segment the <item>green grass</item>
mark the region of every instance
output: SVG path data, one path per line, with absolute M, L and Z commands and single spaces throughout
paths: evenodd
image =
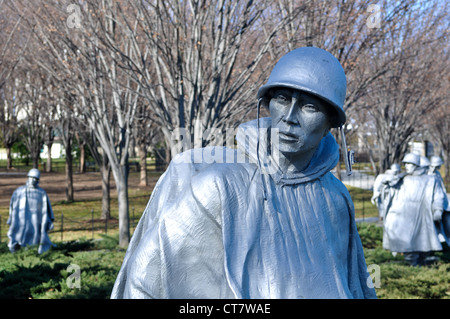
M 441 260 L 429 266 L 413 267 L 407 264 L 401 254 L 398 254 L 394 257 L 391 252 L 387 251 L 382 248 L 382 239 L 383 229 L 374 224 L 360 223 L 358 229 L 364 249 L 366 261 L 367 265 L 378 265 L 380 270 L 380 287 L 376 289 L 377 297 L 381 299 L 450 299 L 450 248 L 444 243 L 444 251 L 434 253 Z
M 49 236 L 52 241 L 64 241 L 75 240 L 79 238 L 99 239 L 103 235 L 113 235 L 118 233 L 118 205 L 117 198 L 113 197 L 111 200 L 111 219 L 107 221 L 101 219 L 101 199 L 86 200 L 69 203 L 63 201 L 61 202 L 52 203 L 55 218 L 54 223 L 54 229 L 49 232 Z M 129 203 L 130 231 L 132 232 L 136 226 L 147 204 L 150 197 L 150 192 L 146 192 L 134 190 L 130 190 Z M 9 227 L 6 223 L 8 214 L 8 207 L 0 208 L 1 224 L 1 233 L 0 242 L 4 243 L 8 240 L 6 235 Z M 61 237 L 61 228 L 63 231 Z M 94 224 L 91 223 L 93 218 Z M 94 213 L 92 218 L 92 210 Z
M 346 186 L 349 191 L 351 197 L 353 201 L 355 209 L 355 218 L 370 217 L 377 217 L 379 213 L 377 207 L 372 204 L 370 200 L 373 194 L 373 191 L 350 186 Z
M 30 247 L 11 254 L 5 245 L 1 245 L 0 250 L 0 299 L 59 299 L 80 298 L 100 299 L 109 298 L 114 282 L 123 260 L 125 250 L 117 248 L 118 238 L 109 236 L 103 236 L 103 240 L 97 241 L 83 239 L 64 243 L 57 243 L 57 247 L 38 256 L 36 247 Z M 68 267 L 75 264 L 80 270 L 80 283 L 78 288 L 71 283 L 75 282 L 72 278 L 77 274 Z

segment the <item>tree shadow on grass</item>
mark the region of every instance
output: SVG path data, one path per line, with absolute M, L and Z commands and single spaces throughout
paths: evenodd
M 35 298 L 54 299 L 102 299 L 109 298 L 118 271 L 110 265 L 101 263 L 89 266 L 85 265 L 80 268 L 80 287 L 69 287 L 68 282 L 69 276 L 75 274 L 68 267 L 72 264 L 75 253 L 86 251 L 93 251 L 93 259 L 90 263 L 97 258 L 96 251 L 110 245 L 107 240 L 99 244 L 91 240 L 80 240 L 61 243 L 41 255 L 37 255 L 37 247 L 31 246 L 24 248 L 13 254 L 3 247 L 0 252 L 4 267 L 0 271 L 0 299 L 26 299 Z
M 32 297 L 32 289 L 40 285 L 44 282 L 57 282 L 57 279 L 60 275 L 60 271 L 67 268 L 69 264 L 63 263 L 58 263 L 51 267 L 45 264 L 36 265 L 31 267 L 27 267 L 20 265 L 16 265 L 16 270 L 7 272 L 4 271 L 0 272 L 0 299 L 28 299 Z

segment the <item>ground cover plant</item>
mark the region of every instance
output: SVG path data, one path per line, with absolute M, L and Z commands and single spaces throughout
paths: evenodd
M 443 242 L 444 250 L 440 252 L 436 252 L 435 256 L 439 257 L 439 261 L 427 266 L 415 267 L 408 265 L 401 254 L 394 256 L 391 252 L 387 251 L 382 248 L 382 236 L 383 232 L 382 227 L 372 223 L 361 223 L 357 225 L 363 246 L 367 265 L 374 265 L 379 266 L 379 274 L 380 284 L 378 289 L 376 287 L 377 297 L 381 299 L 450 299 L 450 248 Z
M 0 298 L 5 299 L 58 299 L 79 298 L 100 299 L 109 298 L 114 282 L 123 260 L 125 250 L 118 248 L 118 238 L 109 236 L 103 236 L 102 240 L 83 239 L 56 244 L 58 246 L 38 256 L 36 247 L 30 247 L 11 254 L 3 243 L 0 249 Z M 77 276 L 75 269 L 79 269 L 79 276 Z M 76 283 L 79 277 L 79 284 Z
M 0 298 L 43 299 L 58 299 L 77 298 L 102 299 L 109 298 L 114 282 L 123 260 L 126 251 L 118 247 L 118 236 L 102 235 L 100 239 L 87 239 L 83 238 L 62 243 L 57 241 L 57 247 L 39 256 L 35 247 L 21 250 L 14 254 L 10 254 L 4 242 L 0 247 Z M 435 253 L 441 259 L 434 264 L 424 267 L 412 267 L 406 264 L 401 255 L 394 256 L 381 247 L 382 235 L 382 228 L 374 224 L 360 223 L 358 228 L 363 245 L 368 266 L 374 265 L 379 266 L 379 285 L 376 289 L 378 298 L 383 299 L 416 299 L 450 299 L 450 251 L 447 245 L 443 252 Z M 79 288 L 71 286 L 71 279 L 75 273 L 69 268 L 72 264 L 80 267 Z

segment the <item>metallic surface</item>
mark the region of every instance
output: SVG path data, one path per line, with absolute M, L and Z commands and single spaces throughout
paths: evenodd
M 8 246 L 11 252 L 15 252 L 22 247 L 29 245 L 38 245 L 38 253 L 40 254 L 46 251 L 53 245 L 48 236 L 48 231 L 53 229 L 53 222 L 54 218 L 52 208 L 47 194 L 43 189 L 38 186 L 34 177 L 29 177 L 27 184 L 16 189 L 10 200 L 9 217 L 7 222 L 10 226 L 8 232 L 9 241 Z
M 416 169 L 412 174 L 404 176 L 396 185 L 392 187 L 393 195 L 388 206 L 386 208 L 386 215 L 384 224 L 383 247 L 394 252 L 426 252 L 443 250 L 434 224 L 436 217 L 443 213 L 445 197 L 445 192 L 435 177 L 425 174 L 418 166 Z
M 397 164 L 392 164 L 390 169 L 385 172 L 384 174 L 380 174 L 375 178 L 373 186 L 373 195 L 371 199 L 372 204 L 376 205 L 378 209 L 380 218 L 384 219 L 386 212 L 386 207 L 389 203 L 392 197 L 393 193 L 393 188 L 389 187 L 390 183 L 394 182 L 395 183 L 399 173 L 400 173 L 400 166 Z
M 338 127 L 344 124 L 346 120 L 346 116 L 343 109 L 346 93 L 346 78 L 344 70 L 338 60 L 330 53 L 322 49 L 314 47 L 298 48 L 284 55 L 278 62 L 273 69 L 266 84 L 261 87 L 258 92 L 258 98 L 265 96 L 270 89 L 276 87 L 286 87 L 307 92 L 323 99 L 332 105 L 338 114 L 338 120 L 332 123 L 332 127 Z
M 437 167 L 443 164 L 444 163 L 442 159 L 438 156 L 432 156 L 430 162 L 431 166 Z
M 27 175 L 29 177 L 33 177 L 39 180 L 40 178 L 40 171 L 37 169 L 34 168 L 30 170 Z
M 409 153 L 405 155 L 402 161 L 404 163 L 409 163 L 413 164 L 417 166 L 420 166 L 420 156 L 416 154 L 413 153 Z
M 187 151 L 176 156 L 158 182 L 132 238 L 110 298 L 376 298 L 375 291 L 367 285 L 370 280 L 354 218 L 354 207 L 347 189 L 330 171 L 338 162 L 339 148 L 331 133 L 323 138 L 308 167 L 300 172 L 281 173 L 270 149 L 271 119 L 260 119 L 260 128 L 268 134 L 257 134 L 256 120 L 239 126 L 237 138 L 238 150 L 214 146 L 214 155 L 223 154 L 223 163 L 193 160 L 211 153 L 212 147 Z M 268 198 L 264 201 L 264 188 Z

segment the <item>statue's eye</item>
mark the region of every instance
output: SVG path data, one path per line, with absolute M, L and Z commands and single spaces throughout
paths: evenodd
M 277 94 L 276 96 L 276 100 L 281 103 L 287 103 L 289 101 L 287 97 L 285 95 L 281 94 Z
M 314 112 L 319 111 L 319 107 L 317 105 L 311 104 L 307 104 L 302 107 L 304 110 L 313 112 L 314 110 Z

